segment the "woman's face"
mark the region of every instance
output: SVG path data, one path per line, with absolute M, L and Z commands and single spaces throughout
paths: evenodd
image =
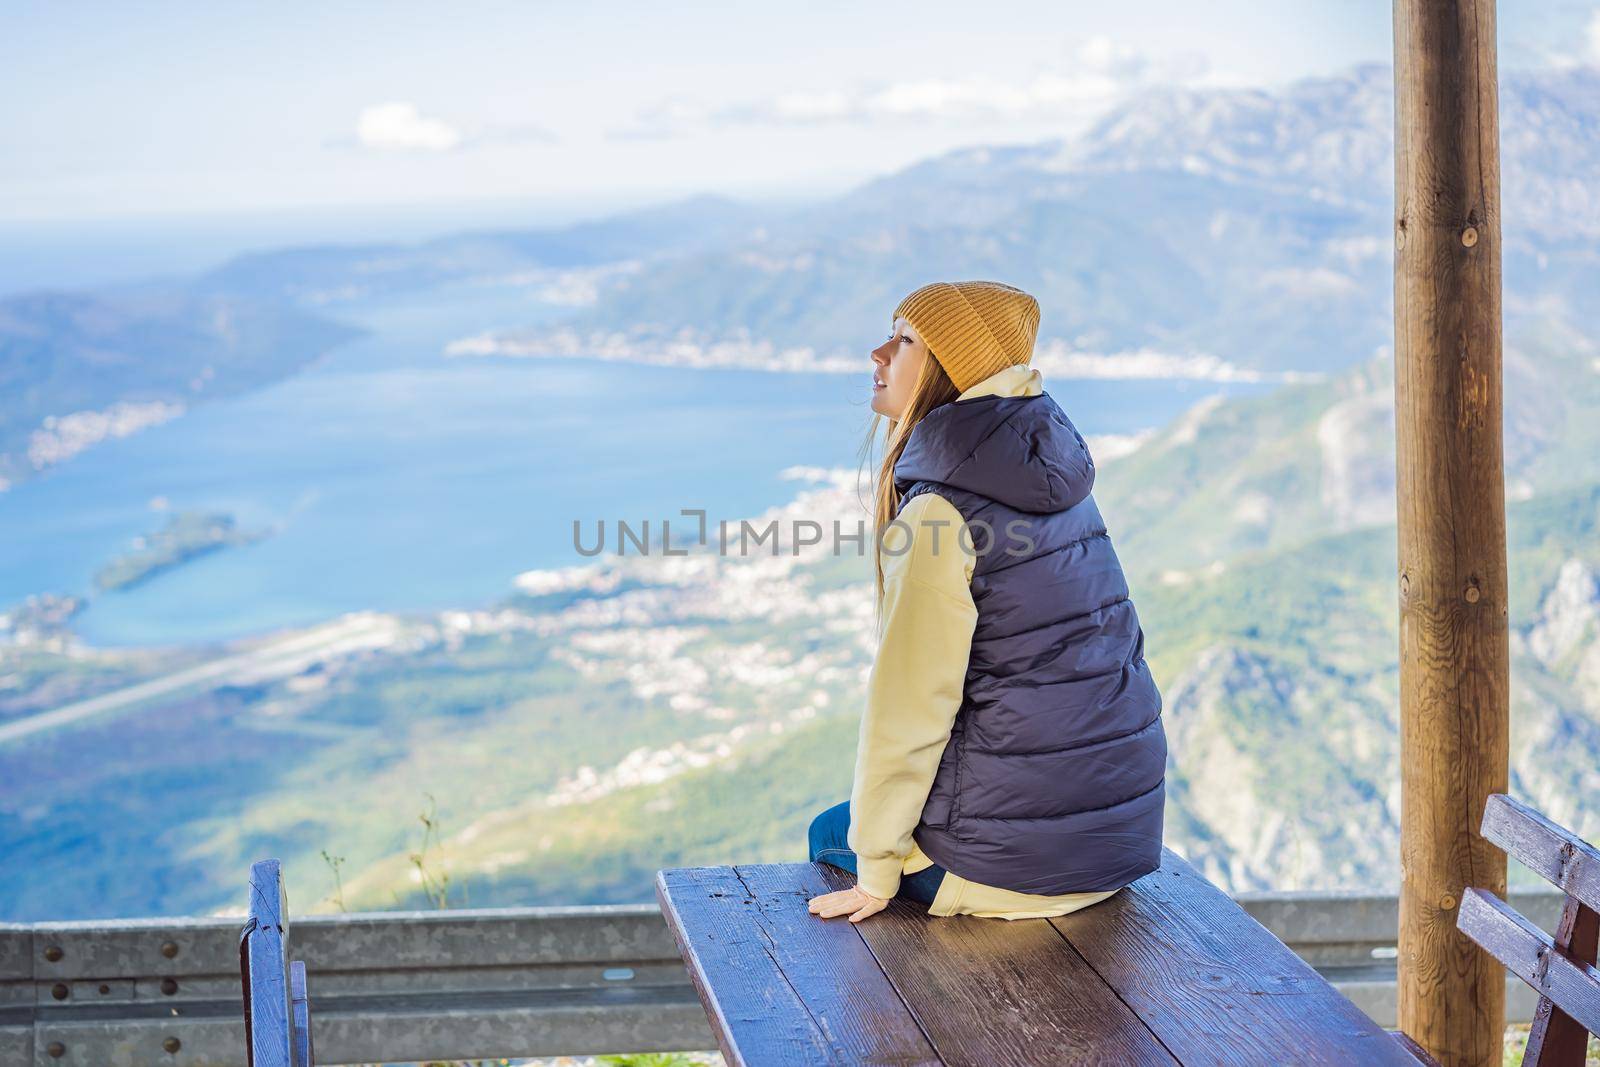
M 873 377 L 871 409 L 879 414 L 894 420 L 900 420 L 910 400 L 916 382 L 930 353 L 926 343 L 903 317 L 894 319 L 893 330 L 888 339 L 872 351 Z

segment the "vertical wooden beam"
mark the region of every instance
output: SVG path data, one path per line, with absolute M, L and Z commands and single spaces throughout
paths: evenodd
M 1493 0 L 1394 0 L 1396 177 L 1395 330 L 1402 808 L 1398 1020 L 1401 1028 L 1446 1065 L 1499 1065 L 1504 1027 L 1505 976 L 1501 967 L 1456 930 L 1456 912 L 1467 884 L 1505 894 L 1506 858 L 1477 833 L 1486 799 L 1508 784 L 1509 698 L 1505 519 L 1502 441 L 1501 257 L 1495 4 Z

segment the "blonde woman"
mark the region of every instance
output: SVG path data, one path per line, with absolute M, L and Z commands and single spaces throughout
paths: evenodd
M 856 885 L 810 899 L 809 911 L 823 918 L 866 919 L 898 895 L 926 904 L 931 915 L 968 914 L 1012 919 L 1064 914 L 1101 901 L 1160 865 L 1167 754 L 1159 693 L 1144 657 L 1144 638 L 1120 564 L 1091 493 L 1096 470 L 1085 442 L 1029 365 L 1041 312 L 1034 297 L 1003 282 L 969 281 L 924 285 L 895 309 L 890 337 L 873 352 L 872 410 L 887 421 L 885 451 L 876 479 L 878 643 L 861 724 L 851 798 L 820 813 L 809 827 L 810 858 L 853 872 Z

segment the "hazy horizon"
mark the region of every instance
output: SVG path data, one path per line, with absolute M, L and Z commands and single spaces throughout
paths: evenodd
M 1332 0 L 1275 8 L 1225 0 L 1204 13 L 1164 0 L 1072 11 L 1031 0 L 987 8 L 981 23 L 954 5 L 888 4 L 861 11 L 828 4 L 775 16 L 760 6 L 716 5 L 683 12 L 622 3 L 595 10 L 462 4 L 447 13 L 420 4 L 350 5 L 292 13 L 227 3 L 185 10 L 182 20 L 104 3 L 14 12 L 0 41 L 0 92 L 30 105 L 0 110 L 0 138 L 11 164 L 0 177 L 5 221 L 276 211 L 516 200 L 667 199 L 703 191 L 741 197 L 804 189 L 823 194 L 961 145 L 1034 141 L 1075 131 L 1140 89 L 1161 85 L 1269 87 L 1392 58 L 1390 6 L 1374 0 Z M 1500 6 L 1501 70 L 1600 62 L 1600 5 L 1590 0 Z

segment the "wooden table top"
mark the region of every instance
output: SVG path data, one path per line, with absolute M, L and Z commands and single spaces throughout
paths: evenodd
M 773 864 L 668 869 L 657 873 L 657 894 L 728 1064 L 1163 1064 L 1394 1064 L 1416 1066 L 1414 1055 L 1170 848 L 1160 869 L 1100 903 L 1067 916 L 1012 921 L 968 916 L 929 917 L 922 905 L 896 898 L 887 909 L 855 925 L 843 916 L 826 920 L 807 912 L 810 897 L 854 885 L 854 876 L 823 863 Z

